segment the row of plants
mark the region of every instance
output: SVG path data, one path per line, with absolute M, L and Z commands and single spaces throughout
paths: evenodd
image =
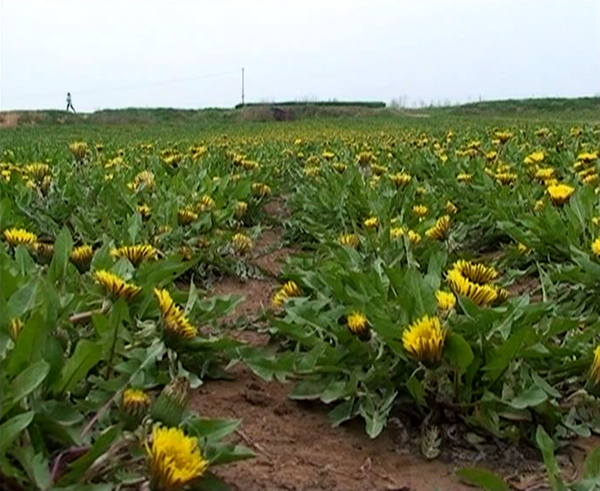
M 141 141 L 116 135 L 109 140 L 63 141 L 51 133 L 35 142 L 15 132 L 3 151 L 0 211 L 2 226 L 0 350 L 2 474 L 19 486 L 41 489 L 138 489 L 219 488 L 212 467 L 251 455 L 248 450 L 222 441 L 240 422 L 205 419 L 188 408 L 189 391 L 210 378 L 227 377 L 226 364 L 240 359 L 263 379 L 294 380 L 293 400 L 318 400 L 331 406 L 329 417 L 335 426 L 360 416 L 370 437 L 379 436 L 392 415 L 422 430 L 422 453 L 435 459 L 444 445 L 441 427 L 456 422 L 482 435 L 540 445 L 551 464 L 548 439 L 561 445 L 574 436 L 588 436 L 600 430 L 597 393 L 600 380 L 599 316 L 600 238 L 597 127 L 506 127 L 432 126 L 423 130 L 402 126 L 384 131 L 366 126 L 331 128 L 309 125 L 265 125 L 238 134 L 174 135 Z M 303 250 L 288 261 L 272 306 L 263 314 L 277 350 L 261 350 L 230 339 L 216 320 L 231 312 L 239 298 L 211 296 L 211 285 L 220 275 L 261 276 L 251 259 L 255 242 L 271 220 L 261 210 L 274 195 L 286 200 L 292 216 L 284 221 L 287 240 Z

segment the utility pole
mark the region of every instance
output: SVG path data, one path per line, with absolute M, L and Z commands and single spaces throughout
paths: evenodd
M 244 105 L 244 101 L 245 97 L 244 90 L 244 69 L 242 66 L 242 86 L 241 101 L 243 107 Z

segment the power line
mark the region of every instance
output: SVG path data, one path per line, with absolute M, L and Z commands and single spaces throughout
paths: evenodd
M 142 88 L 188 82 L 217 77 L 239 72 L 237 68 L 225 71 L 207 74 L 191 77 L 150 82 L 140 84 L 98 88 L 79 90 L 78 89 L 77 94 L 87 94 L 127 90 L 133 90 Z M 20 94 L 3 94 L 3 98 L 8 99 L 12 99 L 36 97 L 49 97 L 63 95 L 65 91 L 57 92 Z

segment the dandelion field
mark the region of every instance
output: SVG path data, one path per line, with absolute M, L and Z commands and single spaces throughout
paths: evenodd
M 410 451 L 430 460 L 442 459 L 451 446 L 476 447 L 486 441 L 529 448 L 545 462 L 545 484 L 552 489 L 600 489 L 600 449 L 592 450 L 575 477 L 562 474 L 554 454 L 577 439 L 592 439 L 600 433 L 600 262 L 599 125 L 590 123 L 464 118 L 423 121 L 351 120 L 253 124 L 203 130 L 189 127 L 44 126 L 3 130 L 0 200 L 1 256 L 0 379 L 1 383 L 0 458 L 3 478 L 17 489 L 120 490 L 226 489 L 219 469 L 255 456 L 262 448 L 232 437 L 243 435 L 244 420 L 207 417 L 189 404 L 199 389 L 234 378 L 240 366 L 267 384 L 287 383 L 293 404 L 319 404 L 336 432 L 359 420 L 365 441 L 383 437 L 398 420 L 413 434 Z M 517 482 L 485 463 L 457 465 L 459 478 L 482 489 L 518 489 Z M 238 316 L 245 294 L 220 294 L 219 285 L 228 278 L 242 285 L 258 281 L 269 301 Z M 277 252 L 262 239 L 275 229 L 280 233 L 278 267 L 268 268 L 260 258 Z M 226 482 L 250 490 L 243 482 Z

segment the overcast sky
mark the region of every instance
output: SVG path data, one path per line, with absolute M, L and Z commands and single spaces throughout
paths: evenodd
M 550 96 L 582 96 L 600 93 L 600 0 L 455 0 L 439 1 L 359 0 L 281 0 L 277 1 L 187 0 L 0 0 L 1 74 L 1 109 L 64 108 L 66 92 L 71 91 L 75 108 L 85 112 L 103 108 L 168 106 L 187 108 L 234 105 L 241 100 L 241 66 L 246 68 L 246 102 L 308 99 L 381 100 L 387 102 L 405 95 L 411 103 L 438 101 L 466 102 L 471 100 Z

